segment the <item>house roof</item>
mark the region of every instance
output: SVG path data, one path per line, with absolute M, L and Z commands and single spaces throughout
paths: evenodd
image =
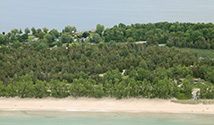
M 135 42 L 135 44 L 144 44 L 148 42 L 146 41 L 138 41 L 140 42 Z
M 91 33 L 96 33 L 96 32 L 95 28 L 94 30 L 91 30 Z
M 202 79 L 201 78 L 193 78 L 194 81 L 198 81 Z M 181 78 L 178 80 L 182 81 L 186 79 L 187 78 Z
M 166 44 L 158 44 L 158 46 L 166 46 Z

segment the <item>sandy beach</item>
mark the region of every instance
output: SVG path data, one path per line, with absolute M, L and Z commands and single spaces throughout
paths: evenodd
M 197 113 L 210 114 L 214 114 L 214 105 L 207 105 L 199 104 L 195 105 L 189 104 L 182 104 L 174 103 L 169 100 L 153 99 L 124 99 L 118 100 L 111 98 L 94 99 L 92 98 L 79 98 L 77 99 L 70 97 L 62 99 L 51 98 L 37 99 L 28 98 L 24 99 L 18 98 L 0 98 L 0 110 L 27 110 L 48 111 L 82 111 L 115 112 L 143 112 L 164 113 Z

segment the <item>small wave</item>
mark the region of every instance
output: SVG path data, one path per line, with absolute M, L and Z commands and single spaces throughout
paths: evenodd
M 64 111 L 77 112 L 108 112 L 110 111 L 102 110 L 89 110 L 83 109 L 85 110 L 77 109 L 67 109 Z

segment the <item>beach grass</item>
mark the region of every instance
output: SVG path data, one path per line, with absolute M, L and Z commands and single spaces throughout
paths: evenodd
M 204 105 L 214 104 L 214 100 L 195 100 L 197 101 L 191 100 L 172 100 L 170 101 L 174 103 L 185 104 L 206 104 Z

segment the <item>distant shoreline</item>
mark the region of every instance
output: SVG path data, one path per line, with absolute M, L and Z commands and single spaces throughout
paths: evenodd
M 94 112 L 141 112 L 162 113 L 188 113 L 209 114 L 214 114 L 214 104 L 210 105 L 199 104 L 195 105 L 189 104 L 179 104 L 171 102 L 171 100 L 153 99 L 137 99 L 133 98 L 129 99 L 125 99 L 117 100 L 113 98 L 104 98 L 100 99 L 90 98 L 78 98 L 76 99 L 72 97 L 68 97 L 68 98 L 59 99 L 55 98 L 42 98 L 44 99 L 27 98 L 23 99 L 19 98 L 0 98 L 0 111 L 55 111 L 73 111 Z

